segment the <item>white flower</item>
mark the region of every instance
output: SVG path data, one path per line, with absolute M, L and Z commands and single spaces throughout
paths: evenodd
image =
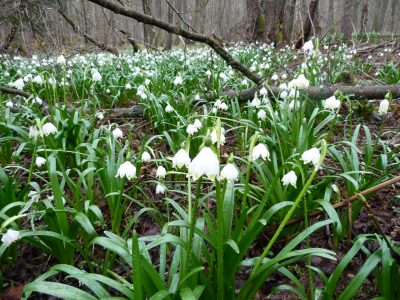
M 213 144 L 217 143 L 218 141 L 217 131 L 218 130 L 214 129 L 211 134 L 211 139 Z M 225 142 L 225 137 L 224 132 L 225 134 L 225 130 L 222 126 L 221 128 L 220 133 L 220 138 L 219 140 L 220 144 L 224 144 Z
M 277 74 L 273 74 L 273 77 L 272 75 L 271 80 L 275 81 L 279 79 L 279 78 Z
M 142 154 L 141 158 L 143 162 L 147 162 L 150 161 L 151 157 L 150 153 L 146 151 L 145 150 Z
M 166 189 L 166 188 L 165 186 L 161 184 L 157 184 L 156 189 L 156 194 L 164 194 Z
M 208 147 L 204 147 L 189 165 L 188 171 L 190 176 L 192 176 L 194 181 L 198 180 L 201 176 L 206 175 L 210 181 L 214 181 L 216 177 L 219 173 L 219 163 L 217 155 Z
M 183 83 L 183 80 L 181 76 L 177 76 L 174 80 L 174 85 L 179 85 Z
M 228 107 L 226 103 L 221 103 L 221 105 L 219 107 L 220 110 L 227 111 Z
M 22 90 L 24 88 L 25 84 L 23 79 L 21 78 L 18 79 L 13 83 L 11 85 L 16 88 Z
M 42 131 L 45 136 L 49 136 L 49 135 L 57 133 L 57 128 L 51 123 L 49 122 L 45 124 L 42 127 Z
M 38 136 L 39 134 L 39 132 L 36 126 L 30 126 L 29 131 L 29 136 L 30 138 L 34 138 Z
M 174 169 L 176 166 L 179 170 L 180 169 L 184 166 L 188 167 L 191 161 L 190 157 L 184 149 L 180 149 L 175 155 L 172 160 L 173 165 Z
M 228 79 L 227 75 L 225 73 L 221 72 L 219 75 L 219 77 L 224 84 Z
M 168 103 L 168 104 L 165 109 L 165 112 L 169 113 L 173 111 L 173 107 Z
M 304 44 L 302 48 L 306 54 L 310 54 L 314 49 L 314 46 L 312 40 L 310 40 L 305 43 Z
M 265 144 L 261 143 L 254 147 L 252 152 L 251 155 L 253 161 L 254 161 L 261 157 L 264 161 L 266 159 L 270 160 L 270 154 Z
M 8 246 L 18 239 L 19 239 L 20 235 L 19 231 L 14 230 L 12 229 L 8 229 L 6 233 L 2 235 L 1 242 Z
M 28 194 L 28 196 L 32 201 L 37 202 L 39 201 L 40 197 L 40 192 L 38 192 L 35 190 L 31 190 Z
M 263 86 L 259 92 L 261 96 L 267 96 L 268 94 L 268 90 L 264 87 Z
M 92 80 L 95 81 L 100 81 L 102 80 L 102 76 L 101 75 L 98 71 L 94 71 L 92 74 Z
M 308 150 L 303 153 L 301 159 L 305 164 L 312 163 L 316 167 L 318 164 L 320 160 L 321 155 L 320 154 L 320 150 L 317 148 L 314 147 Z
M 207 70 L 205 74 L 208 76 L 206 77 L 210 77 L 212 74 L 210 70 Z
M 125 162 L 119 166 L 116 177 L 120 177 L 121 178 L 125 177 L 129 180 L 133 179 L 131 178 L 136 178 L 136 168 L 131 162 L 127 161 Z
M 332 184 L 331 189 L 332 187 L 332 189 L 335 193 L 339 194 L 340 191 L 337 185 L 336 184 Z
M 12 101 L 7 101 L 9 102 L 6 102 L 5 106 L 9 108 L 13 108 L 14 105 Z
M 97 112 L 99 113 L 95 113 L 97 114 L 95 115 L 97 119 L 102 120 L 104 119 L 104 115 L 103 112 Z
M 239 174 L 237 169 L 233 164 L 229 163 L 228 164 L 224 166 L 224 167 L 221 171 L 220 175 L 220 179 L 222 180 L 226 179 L 228 182 L 232 182 L 237 180 Z
M 288 85 L 288 89 L 290 90 L 295 88 L 300 89 L 308 88 L 309 86 L 309 82 L 303 74 L 302 74 L 297 77 L 297 78 L 290 81 Z
M 200 95 L 198 94 L 196 94 L 194 99 L 197 101 L 200 100 Z
M 60 55 L 57 59 L 57 64 L 65 64 L 66 62 L 66 60 L 64 56 L 62 55 Z
M 196 119 L 193 124 L 197 129 L 200 129 L 202 126 L 202 124 L 200 120 L 198 119 Z
M 258 108 L 261 104 L 261 102 L 259 98 L 257 97 L 255 97 L 250 104 L 252 107 Z
M 334 96 L 332 96 L 325 100 L 324 104 L 324 108 L 327 109 L 334 110 L 339 108 L 340 106 L 340 100 L 336 99 L 336 97 Z
M 35 104 L 42 105 L 43 101 L 42 99 L 38 97 L 34 97 L 32 100 L 32 104 Z
M 112 133 L 114 137 L 114 138 L 119 139 L 117 138 L 121 138 L 123 137 L 123 133 L 121 129 L 117 127 L 117 128 L 112 131 Z
M 39 168 L 46 163 L 46 159 L 42 157 L 38 156 L 35 161 L 37 167 L 39 167 Z
M 265 111 L 261 109 L 257 114 L 258 118 L 258 119 L 263 120 L 265 120 L 266 116 L 266 112 Z
M 389 101 L 386 99 L 385 99 L 380 102 L 379 111 L 380 114 L 387 114 L 388 112 L 389 105 Z
M 42 77 L 39 75 L 38 75 L 34 77 L 32 81 L 35 83 L 39 84 L 43 84 L 43 82 L 44 82 Z
M 125 85 L 125 89 L 130 90 L 132 88 L 130 83 L 128 83 Z
M 294 187 L 296 188 L 297 177 L 294 171 L 290 171 L 285 175 L 283 176 L 282 180 L 281 180 L 284 186 L 286 186 L 290 184 Z
M 161 178 L 165 178 L 165 177 L 167 173 L 166 169 L 162 166 L 160 166 L 157 168 L 156 175 L 156 176 Z
M 197 129 L 195 125 L 191 124 L 189 124 L 186 130 L 186 132 L 190 135 L 192 135 L 197 132 Z

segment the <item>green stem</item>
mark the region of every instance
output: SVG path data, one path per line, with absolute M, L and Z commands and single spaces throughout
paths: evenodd
M 258 260 L 250 276 L 255 276 L 256 272 L 261 265 L 264 259 L 269 252 L 289 220 L 297 208 L 300 202 L 303 198 L 305 194 L 317 173 L 325 157 L 327 150 L 326 141 L 321 139 L 322 147 L 322 151 L 320 161 L 314 169 L 311 175 L 293 204 L 273 236 L 261 255 Z
M 122 216 L 122 211 L 124 206 L 122 202 L 122 196 L 124 191 L 124 187 L 126 180 L 127 179 L 123 178 L 122 181 L 120 192 L 117 201 L 116 206 L 114 212 L 114 218 L 112 224 L 112 232 L 118 234 L 119 234 L 120 225 Z
M 387 119 L 387 115 L 385 114 L 379 129 L 377 137 L 375 142 L 374 145 L 372 153 L 372 155 L 376 152 L 379 142 L 380 137 L 381 137 L 383 129 Z
M 220 184 L 217 180 L 216 185 L 216 193 L 217 215 L 217 299 L 224 300 L 224 253 L 223 249 L 224 245 L 224 231 L 223 200 L 223 194 L 221 194 L 221 189 Z
M 192 250 L 191 252 L 194 236 L 194 230 L 196 221 L 197 209 L 198 209 L 199 197 L 201 189 L 201 179 L 199 179 L 197 183 L 195 201 L 194 205 L 189 214 L 189 224 L 190 222 L 189 235 L 187 241 L 186 257 L 185 259 L 183 271 L 183 277 L 186 276 L 188 270 L 189 270 L 191 263 L 191 256 Z M 189 201 L 190 205 L 189 205 L 191 208 L 191 187 L 190 183 L 191 181 L 189 177 L 188 181 L 189 187 Z

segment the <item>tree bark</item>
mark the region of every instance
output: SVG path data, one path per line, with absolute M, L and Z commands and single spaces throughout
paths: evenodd
M 345 6 L 344 4 L 342 23 L 341 27 L 341 31 L 344 35 L 344 39 L 347 41 L 351 40 L 352 36 L 353 28 L 352 17 L 351 19 L 353 9 L 355 4 L 353 0 L 345 0 Z
M 360 31 L 361 33 L 365 33 L 367 30 L 366 31 L 366 27 L 368 20 L 368 0 L 363 0 L 363 3 L 361 17 L 361 22 Z
M 293 28 L 294 21 L 295 17 L 296 0 L 288 0 L 285 7 L 284 21 L 285 29 L 284 27 L 286 39 L 290 44 L 292 38 Z
M 1 45 L 0 48 L 0 52 L 7 51 L 8 49 L 15 37 L 18 29 L 18 26 L 16 25 L 14 25 L 11 29 L 10 33 L 7 36 L 5 40 Z
M 81 31 L 69 17 L 64 14 L 62 10 L 58 10 L 59 14 L 62 16 L 75 32 L 83 37 L 87 40 L 95 45 L 99 48 L 103 50 L 111 53 L 118 56 L 118 52 L 116 48 L 110 47 L 103 43 L 99 42 L 85 32 Z
M 234 59 L 232 55 L 221 45 L 214 39 L 206 35 L 192 32 L 186 30 L 174 25 L 132 9 L 128 9 L 109 0 L 87 0 L 110 10 L 117 14 L 123 15 L 148 25 L 152 25 L 160 28 L 168 32 L 173 33 L 197 42 L 204 43 L 211 47 L 229 65 L 234 69 L 240 72 L 258 85 L 262 83 L 262 79 L 257 75 L 252 72 L 246 67 Z
M 144 35 L 144 41 L 149 44 L 152 45 L 154 41 L 154 28 L 151 26 L 145 24 L 143 25 Z M 142 5 L 144 14 L 151 16 L 152 14 L 151 5 L 150 0 L 142 0 Z
M 302 32 L 303 32 L 302 36 L 298 39 L 295 46 L 297 50 L 298 49 L 301 48 L 304 44 L 309 38 L 311 34 L 314 25 L 316 13 L 318 6 L 319 0 L 311 0 L 309 7 L 308 14 L 308 16 L 304 22 Z M 351 1 L 353 0 L 348 0 Z

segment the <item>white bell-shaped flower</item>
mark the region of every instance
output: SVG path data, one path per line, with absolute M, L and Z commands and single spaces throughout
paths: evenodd
M 162 166 L 160 166 L 157 168 L 156 175 L 156 176 L 161 178 L 165 178 L 165 177 L 167 173 L 166 169 Z
M 166 188 L 165 186 L 161 184 L 157 184 L 156 188 L 156 192 L 154 193 L 159 194 L 164 194 L 166 189 Z
M 46 163 L 46 159 L 42 157 L 38 156 L 35 161 L 36 165 L 36 166 L 40 168 L 41 167 Z
M 324 103 L 324 107 L 325 109 L 334 110 L 338 109 L 340 106 L 340 100 L 339 100 L 334 96 L 332 96 L 327 99 L 326 99 Z
M 121 129 L 117 127 L 117 128 L 112 131 L 112 133 L 114 137 L 114 138 L 119 139 L 117 138 L 121 138 L 123 137 L 123 133 Z
M 10 245 L 18 239 L 19 239 L 20 235 L 19 231 L 17 231 L 12 229 L 8 229 L 6 233 L 2 235 L 1 242 L 8 246 Z
M 379 111 L 380 114 L 386 114 L 388 113 L 389 105 L 389 101 L 386 99 L 385 99 L 380 102 Z
M 301 159 L 305 164 L 312 163 L 315 167 L 317 166 L 319 162 L 321 157 L 320 150 L 317 148 L 314 147 L 308 150 L 303 153 Z
M 254 147 L 252 153 L 251 152 L 251 157 L 253 161 L 258 160 L 256 159 L 261 158 L 264 160 L 270 160 L 270 154 L 266 145 L 262 143 L 260 143 Z
M 136 178 L 136 168 L 131 162 L 127 161 L 125 162 L 119 166 L 116 177 L 124 178 L 125 177 L 129 180 Z
M 218 138 L 217 131 L 218 130 L 214 129 L 211 134 L 211 140 L 213 144 L 217 143 L 218 142 Z M 225 134 L 225 130 L 222 126 L 220 132 L 220 137 L 219 141 L 221 145 L 225 143 L 225 137 L 224 132 Z
M 213 182 L 219 173 L 219 163 L 217 155 L 208 147 L 204 147 L 189 165 L 188 171 L 190 176 L 192 176 L 194 181 L 198 180 L 201 176 L 205 175 Z
M 52 134 L 58 133 L 57 132 L 57 128 L 51 123 L 49 122 L 45 124 L 42 127 L 42 129 L 43 135 L 48 136 Z
M 197 132 L 198 129 L 194 126 L 196 125 L 190 124 L 189 124 L 186 130 L 186 132 L 190 135 L 192 135 Z
M 284 186 L 288 186 L 290 184 L 294 187 L 296 188 L 297 177 L 294 171 L 290 171 L 282 177 L 282 180 L 281 180 Z
M 191 160 L 188 154 L 184 149 L 180 149 L 175 155 L 172 160 L 173 166 L 175 168 L 181 169 L 184 166 L 188 167 L 191 161 Z
M 150 153 L 146 151 L 145 150 L 142 154 L 141 158 L 143 162 L 147 162 L 150 161 L 151 157 Z
M 229 163 L 224 166 L 224 167 L 221 171 L 220 175 L 220 179 L 222 180 L 226 179 L 228 182 L 232 182 L 237 180 L 239 174 L 237 169 L 233 164 Z

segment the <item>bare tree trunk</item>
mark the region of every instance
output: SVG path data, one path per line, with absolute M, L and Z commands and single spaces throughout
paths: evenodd
M 265 17 L 262 13 L 257 0 L 246 0 L 247 22 L 247 27 L 248 36 L 251 41 L 257 40 L 259 39 L 260 29 L 264 30 L 265 25 Z M 264 24 L 258 24 L 261 23 L 261 18 L 263 18 L 263 22 Z
M 17 25 L 13 25 L 10 32 L 6 38 L 6 39 L 0 46 L 0 52 L 7 51 L 8 49 L 15 37 L 18 29 L 18 27 Z
M 144 24 L 143 26 L 144 32 L 143 30 L 144 36 L 144 41 L 149 44 L 152 45 L 154 37 L 154 30 L 153 26 L 148 25 Z M 142 6 L 144 14 L 151 16 L 152 16 L 152 13 L 150 0 L 142 0 Z
M 296 0 L 288 0 L 285 7 L 284 21 L 285 27 L 285 35 L 288 42 L 290 42 L 292 37 L 293 26 L 295 17 Z
M 341 31 L 344 35 L 345 40 L 351 40 L 353 29 L 352 19 L 351 18 L 353 9 L 355 4 L 355 0 L 343 0 L 345 1 L 345 5 L 344 5 L 342 22 L 341 27 Z
M 308 15 L 303 25 L 303 34 L 298 40 L 295 45 L 297 49 L 301 48 L 301 47 L 304 43 L 304 42 L 308 40 L 311 34 L 314 25 L 316 13 L 317 11 L 319 0 L 311 0 L 308 11 Z M 348 1 L 352 1 L 354 0 L 350 0 Z
M 363 0 L 363 3 L 361 17 L 361 22 L 360 31 L 361 33 L 365 33 L 366 31 L 366 27 L 368 20 L 368 8 L 369 10 L 368 4 L 368 0 Z M 398 0 L 393 0 L 396 1 Z
M 164 50 L 167 51 L 171 50 L 172 49 L 173 41 L 173 35 L 172 33 L 168 33 L 167 40 Z M 172 10 L 171 6 L 168 6 L 168 23 L 173 24 L 174 20 L 173 10 Z M 175 4 L 175 1 L 173 0 L 171 2 L 171 3 L 174 7 Z
M 375 17 L 373 23 L 373 30 L 376 31 L 382 31 L 385 18 L 385 14 L 387 9 L 388 4 L 388 0 L 383 0 L 379 1 L 380 5 L 379 4 L 378 10 L 375 15 Z

